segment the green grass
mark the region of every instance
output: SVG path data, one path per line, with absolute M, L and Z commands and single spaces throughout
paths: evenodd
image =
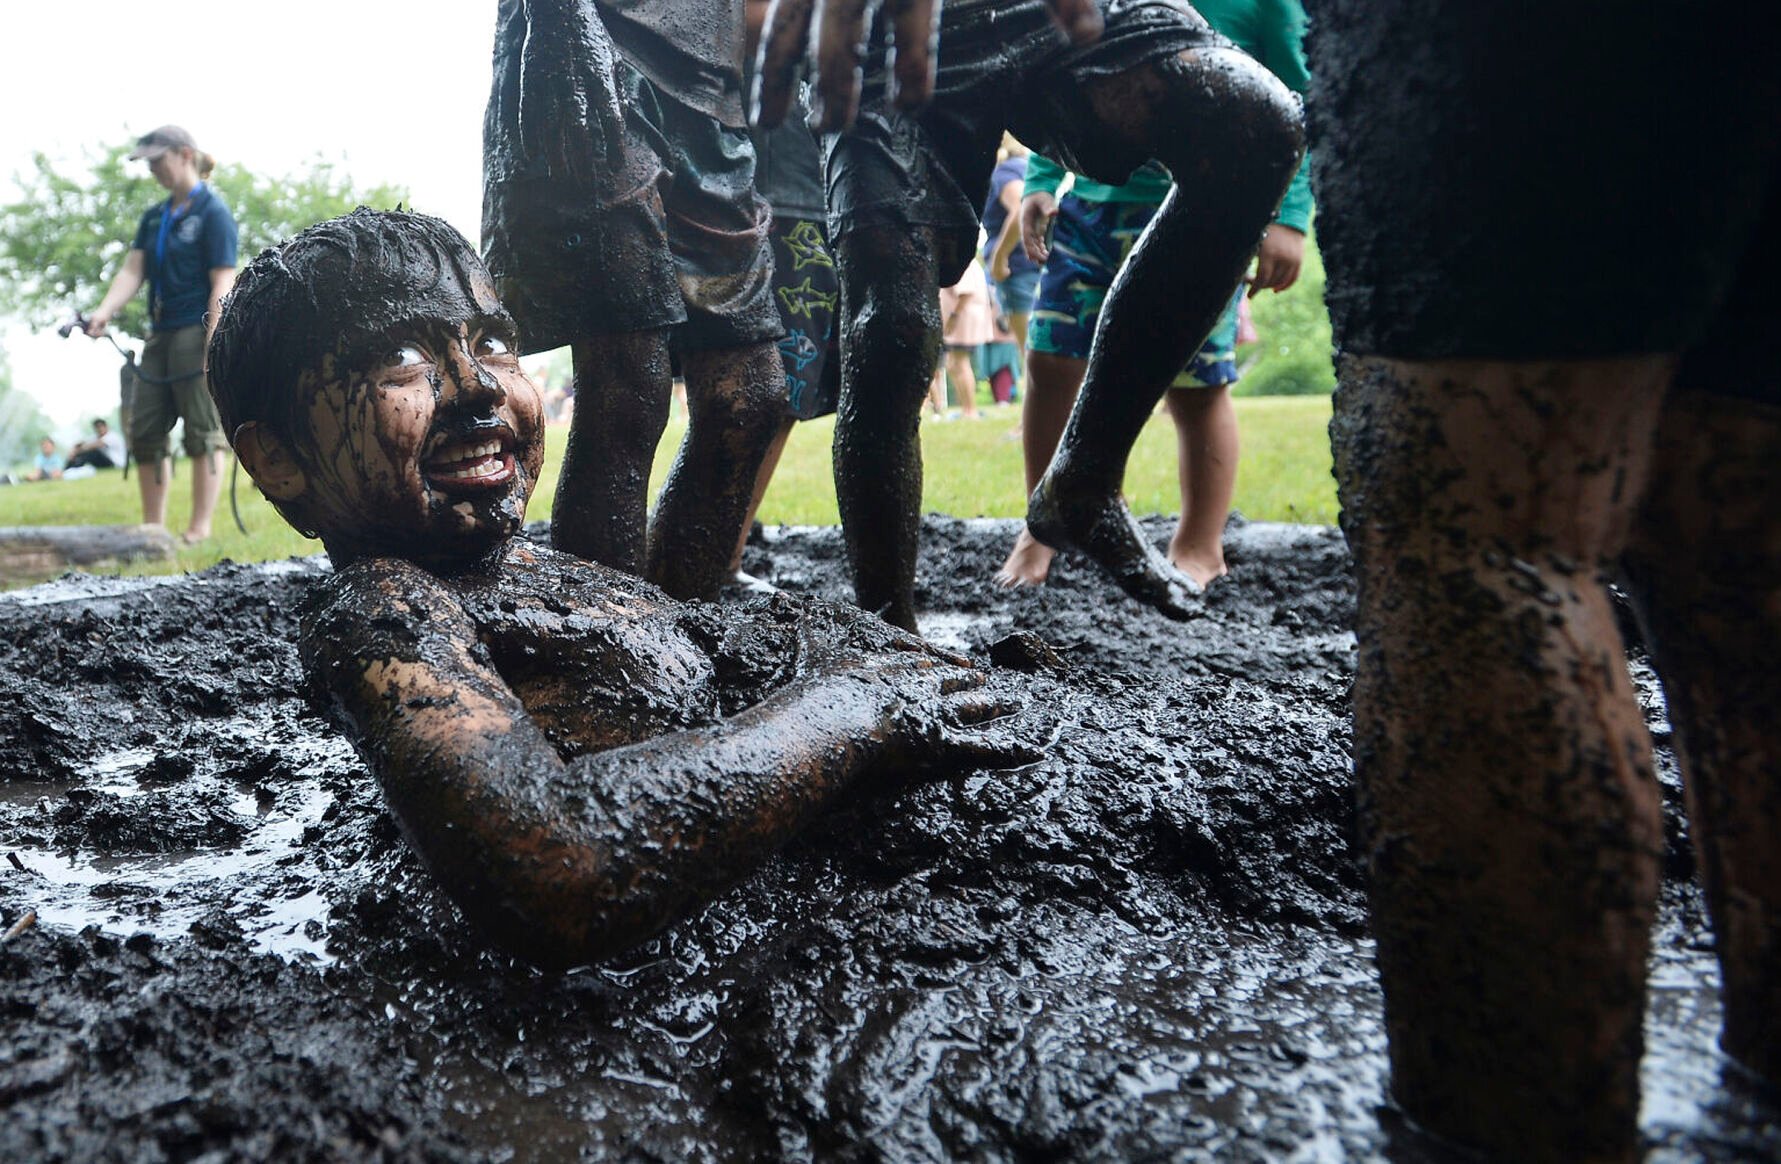
M 1234 507 L 1253 520 L 1332 523 L 1337 515 L 1326 430 L 1331 408 L 1327 396 L 1239 398 L 1236 402 L 1244 442 Z M 987 408 L 981 421 L 925 422 L 922 429 L 925 467 L 924 510 L 964 517 L 1019 517 L 1025 513 L 1017 408 Z M 112 470 L 84 480 L 0 487 L 0 525 L 118 524 L 136 521 L 139 509 L 135 483 Z M 164 573 L 201 570 L 225 558 L 245 562 L 307 555 L 321 548 L 290 530 L 243 475 L 237 493 L 247 535 L 236 530 L 225 495 L 211 541 L 180 552 L 174 562 L 131 568 L 128 573 Z M 839 521 L 829 455 L 833 418 L 799 425 L 761 508 L 760 519 L 769 524 L 831 524 Z M 1150 422 L 1134 451 L 1127 480 L 1127 497 L 1137 513 L 1174 513 L 1178 509 L 1173 427 L 1161 414 Z M 567 430 L 548 429 L 546 466 L 529 518 L 547 518 Z M 183 530 L 190 506 L 188 469 L 181 463 L 169 494 L 169 528 Z M 655 480 L 659 485 L 684 426 L 676 417 L 658 451 Z

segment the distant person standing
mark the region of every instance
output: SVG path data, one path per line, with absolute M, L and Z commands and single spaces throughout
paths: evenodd
M 1012 334 L 1024 360 L 1029 322 L 1038 291 L 1040 269 L 1021 245 L 1018 211 L 1023 197 L 1029 150 L 1006 133 L 1000 159 L 992 173 L 990 193 L 982 214 L 983 227 L 987 236 L 980 253 L 992 289 L 998 314 Z
M 954 406 L 964 419 L 978 419 L 974 358 L 979 349 L 993 339 L 994 331 L 989 285 L 980 262 L 973 257 L 958 282 L 939 291 L 940 312 L 943 323 L 944 355 L 942 365 L 943 373 L 952 388 Z
M 215 164 L 185 129 L 168 124 L 140 137 L 129 158 L 148 162 L 153 177 L 170 195 L 142 215 L 129 253 L 100 305 L 91 313 L 86 333 L 96 338 L 104 334 L 112 317 L 147 282 L 152 331 L 143 353 L 128 435 L 130 450 L 139 465 L 138 482 L 145 524 L 165 524 L 167 486 L 171 471 L 169 436 L 176 421 L 184 419 L 184 445 L 193 465 L 193 506 L 182 540 L 191 545 L 207 538 L 220 490 L 226 436 L 204 382 L 204 355 L 222 300 L 233 284 L 237 259 L 237 227 L 230 211 L 203 180 Z

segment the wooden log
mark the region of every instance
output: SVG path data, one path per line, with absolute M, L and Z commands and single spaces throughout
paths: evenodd
M 117 525 L 113 526 L 64 526 L 0 527 L 0 585 L 15 586 L 50 579 L 72 568 L 95 570 L 112 568 L 129 561 L 173 559 L 176 545 L 170 532 L 160 525 Z

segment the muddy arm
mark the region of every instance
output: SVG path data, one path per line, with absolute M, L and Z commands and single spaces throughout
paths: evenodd
M 554 175 L 594 176 L 603 162 L 603 150 L 624 140 L 623 117 L 613 73 L 617 52 L 590 0 L 519 0 L 527 25 L 520 61 L 518 114 L 519 146 L 523 157 L 545 164 Z
M 793 106 L 798 71 L 808 55 L 814 66 L 817 117 L 823 132 L 838 132 L 852 125 L 859 107 L 865 52 L 874 15 L 882 6 L 888 14 L 889 42 L 896 105 L 904 110 L 919 107 L 931 97 L 935 80 L 934 55 L 937 46 L 941 0 L 902 0 L 887 4 L 882 0 L 774 0 L 765 16 L 754 102 L 755 121 L 766 128 L 780 124 Z M 1103 20 L 1094 0 L 1044 0 L 1058 24 L 1076 44 L 1086 43 L 1100 36 Z
M 424 596 L 386 582 L 337 599 L 329 616 L 305 627 L 304 660 L 350 722 L 395 816 L 431 871 L 474 923 L 503 948 L 541 964 L 563 966 L 604 958 L 646 937 L 748 873 L 799 829 L 813 812 L 873 773 L 887 774 L 912 761 L 981 754 L 982 740 L 947 724 L 973 717 L 968 695 L 943 695 L 980 682 L 978 674 L 905 651 L 852 662 L 811 658 L 791 685 L 767 702 L 709 728 L 679 732 L 564 763 L 480 650 L 474 627 L 443 586 Z

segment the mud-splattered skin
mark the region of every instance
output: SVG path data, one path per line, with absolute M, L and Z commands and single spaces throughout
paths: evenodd
M 345 718 L 412 845 L 469 917 L 502 947 L 543 965 L 569 965 L 604 958 L 649 935 L 751 871 L 822 806 L 850 788 L 894 781 L 921 764 L 1027 755 L 1020 747 L 956 726 L 1001 710 L 971 693 L 983 677 L 856 611 L 779 599 L 736 610 L 680 605 L 645 583 L 553 551 L 515 545 L 498 558 L 445 577 L 396 559 L 366 559 L 341 572 L 303 623 L 302 658 L 321 695 Z
M 1690 828 L 1709 902 L 1723 980 L 1725 1019 L 1722 1045 L 1727 1052 L 1771 1081 L 1781 1081 L 1781 746 L 1772 720 L 1781 700 L 1781 526 L 1774 502 L 1781 494 L 1781 405 L 1690 390 L 1701 385 L 1688 362 L 1666 406 L 1654 453 L 1653 479 L 1624 558 L 1625 579 L 1660 671 L 1686 777 Z
M 1108 79 L 1090 94 L 1096 111 L 1115 132 L 1151 136 L 1156 155 L 1177 181 L 1109 289 L 1079 393 L 1055 456 L 1029 501 L 1028 528 L 1045 545 L 1076 548 L 1102 565 L 1128 594 L 1174 618 L 1193 615 L 1195 587 L 1143 537 L 1119 493 L 1131 449 L 1171 380 L 1213 328 L 1302 156 L 1300 118 L 1294 98 L 1274 77 L 1241 53 L 1211 51 L 1162 62 L 1150 70 Z
M 1332 430 L 1343 514 L 1358 576 L 1355 761 L 1392 1057 L 1394 1093 L 1411 1117 L 1446 1136 L 1526 1159 L 1626 1159 L 1636 1131 L 1643 988 L 1663 838 L 1648 735 L 1631 688 L 1605 583 L 1624 542 L 1649 462 L 1649 439 L 1672 361 L 1640 358 L 1591 364 L 1504 365 L 1350 360 L 1344 367 Z
M 335 562 L 347 562 L 370 553 L 402 553 L 425 561 L 441 553 L 440 542 L 486 551 L 521 528 L 526 502 L 542 462 L 541 405 L 537 391 L 519 370 L 508 326 L 493 314 L 456 325 L 420 319 L 369 340 L 374 355 L 350 351 L 324 356 L 321 368 L 298 379 L 300 405 L 307 413 L 308 475 L 304 521 L 320 531 Z M 489 477 L 457 479 L 433 460 L 470 447 L 499 446 L 500 465 Z
M 251 263 L 225 309 L 211 351 L 213 389 L 237 453 L 262 490 L 297 529 L 321 538 L 337 566 L 373 553 L 448 563 L 490 551 L 519 529 L 543 460 L 540 393 L 519 368 L 514 322 L 496 297 L 491 280 L 463 239 L 443 223 L 406 214 L 363 211 L 319 226 Z
M 1108 295 L 1080 396 L 1052 468 L 1035 493 L 1028 525 L 1047 544 L 1079 548 L 1107 567 L 1125 591 L 1177 618 L 1191 614 L 1191 583 L 1144 540 L 1118 494 L 1130 448 L 1171 379 L 1215 324 L 1301 156 L 1300 115 L 1291 93 L 1254 61 L 1233 49 L 1197 49 L 1084 83 L 1083 124 L 1015 128 L 1022 133 L 1052 133 L 1060 144 L 1100 134 L 1139 159 L 1156 158 L 1180 181 L 1139 241 Z M 842 279 L 843 386 L 834 443 L 837 489 L 859 604 L 897 624 L 914 628 L 913 587 L 920 498 L 919 408 L 941 337 L 932 295 L 943 274 L 963 266 L 934 228 L 861 222 L 835 240 Z
M 741 0 L 506 1 L 499 5 L 492 90 L 484 132 L 484 243 L 504 296 L 521 322 L 528 351 L 571 346 L 576 403 L 553 511 L 552 543 L 560 549 L 645 577 L 679 598 L 715 598 L 744 522 L 755 474 L 780 423 L 785 394 L 775 343 L 780 333 L 767 288 L 766 207 L 752 192 L 752 154 L 741 131 Z M 672 333 L 691 404 L 688 429 L 652 516 L 648 513 L 650 473 L 669 412 Z

